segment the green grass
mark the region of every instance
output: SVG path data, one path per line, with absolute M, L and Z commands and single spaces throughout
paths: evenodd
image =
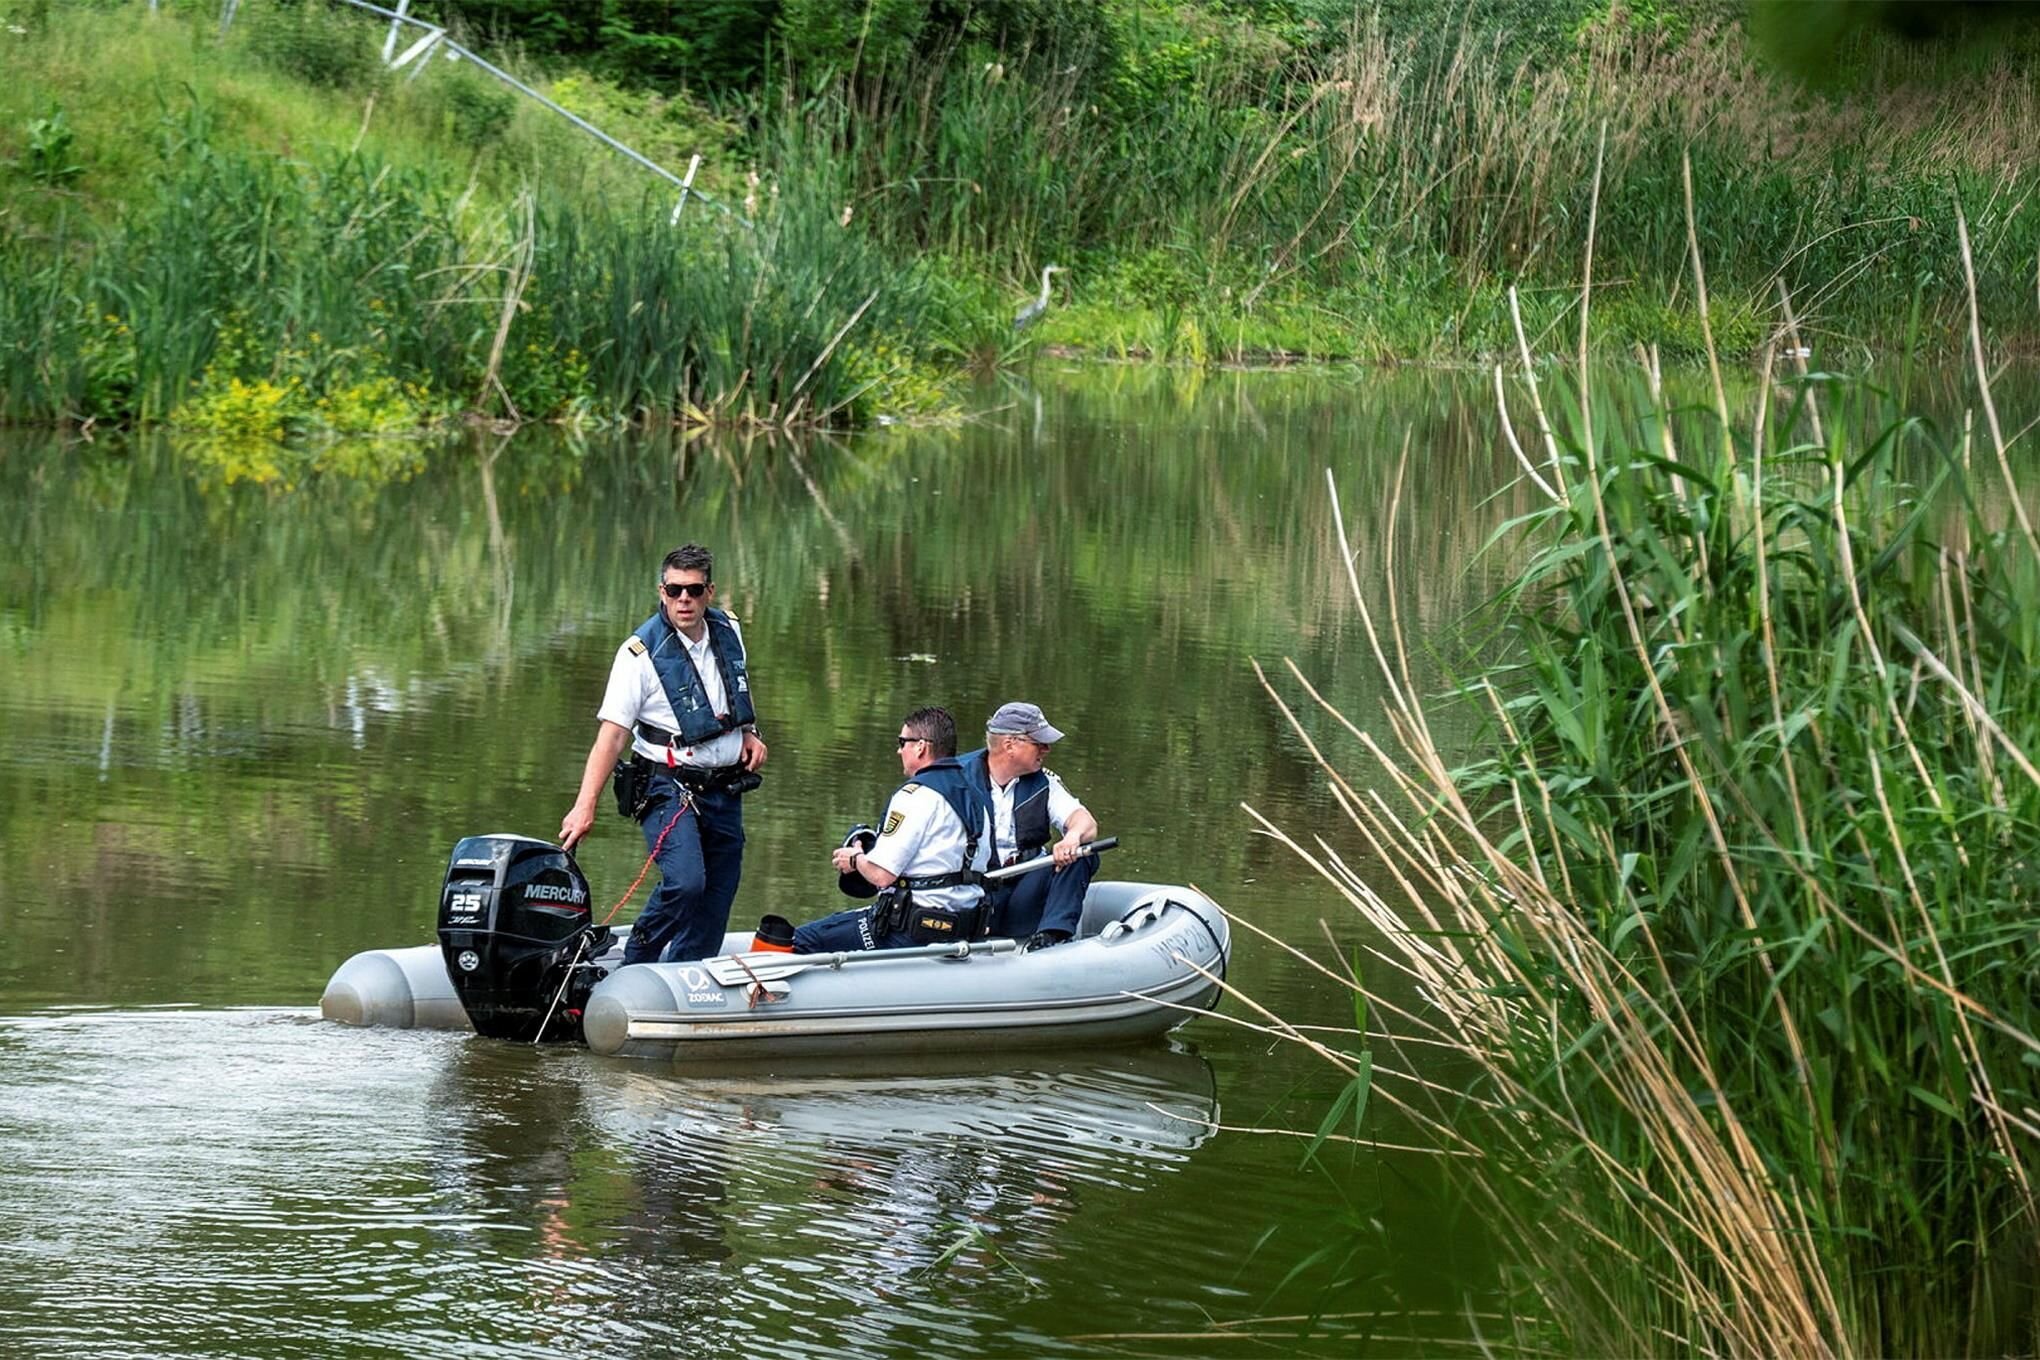
M 346 14 L 250 6 L 224 46 L 206 21 L 131 8 L 54 11 L 8 54 L 37 77 L 0 83 L 0 120 L 24 130 L 2 210 L 13 229 L 0 249 L 0 419 L 16 422 L 173 423 L 228 438 L 391 433 L 473 410 L 494 418 L 852 424 L 886 413 L 925 417 L 949 406 L 918 336 L 924 284 L 837 220 L 843 196 L 820 175 L 755 190 L 726 162 L 698 181 L 711 191 L 753 192 L 756 229 L 698 202 L 672 228 L 670 188 L 482 75 L 440 62 L 417 83 L 379 71 L 372 52 L 382 30 Z M 584 77 L 557 81 L 560 97 L 663 155 L 690 143 L 714 150 L 729 129 L 685 102 L 629 94 Z M 44 163 L 52 126 L 66 135 L 55 174 Z
M 1059 339 L 1113 353 L 1181 351 L 1177 321 L 1190 314 L 1209 358 L 1264 351 L 1472 358 L 1510 350 L 1503 291 L 1558 288 L 1564 306 L 1586 238 L 1585 194 L 1605 126 L 1598 340 L 1620 350 L 1639 340 L 1698 355 L 1698 335 L 1665 332 L 1684 284 L 1685 214 L 1678 164 L 1690 154 L 1703 199 L 1698 231 L 1711 259 L 1725 345 L 1752 350 L 1768 331 L 1777 277 L 1803 299 L 1803 322 L 1817 343 L 1885 339 L 1919 297 L 1928 330 L 1944 337 L 1960 330 L 1964 300 L 1945 264 L 1957 198 L 1980 220 L 1979 294 L 2017 343 L 2030 343 L 2031 268 L 2040 232 L 2017 208 L 2030 188 L 2037 114 L 2018 48 L 1982 72 L 1951 65 L 1946 84 L 1901 51 L 1865 53 L 1853 88 L 1816 95 L 1768 72 L 1735 27 L 1659 27 L 1610 21 L 1586 27 L 1560 59 L 1522 67 L 1490 33 L 1471 31 L 1451 50 L 1362 23 L 1335 42 L 1297 51 L 1215 47 L 1139 97 L 1101 97 L 1082 54 L 1043 52 L 988 64 L 977 51 L 826 92 L 791 111 L 768 103 L 755 117 L 803 121 L 803 166 L 827 160 L 888 248 L 982 262 L 1018 304 L 1043 262 L 1072 266 L 1060 285 L 1065 303 L 1146 314 L 1076 321 Z
M 504 128 L 456 115 L 496 87 L 467 72 L 434 70 L 422 96 L 359 54 L 320 52 L 336 87 L 364 68 L 367 89 L 308 99 L 304 56 L 278 57 L 275 25 L 317 25 L 313 39 L 374 37 L 342 17 L 258 11 L 223 52 L 201 27 L 128 13 L 65 13 L 35 39 L 71 134 L 61 184 L 31 183 L 8 200 L 21 228 L 0 245 L 0 419 L 16 422 L 171 423 L 232 439 L 398 432 L 472 410 L 494 418 L 853 424 L 887 413 L 926 417 L 949 405 L 917 336 L 928 287 L 838 219 L 843 195 L 819 175 L 762 191 L 753 228 L 697 203 L 673 227 L 667 189 L 537 109 L 503 102 Z M 544 162 L 584 167 L 524 190 L 511 167 Z M 133 59 L 122 82 L 93 63 Z M 109 54 L 90 55 L 97 34 L 113 36 Z M 118 117 L 107 96 L 129 96 Z M 362 135 L 380 119 L 389 135 Z
M 760 224 L 748 233 L 700 204 L 662 236 L 671 187 L 465 66 L 435 60 L 417 81 L 377 64 L 381 25 L 317 6 L 250 5 L 223 43 L 210 6 L 14 5 L 0 64 L 0 216 L 1 420 L 220 421 L 239 409 L 233 383 L 299 384 L 258 422 L 295 432 L 450 416 L 851 422 L 943 410 L 947 375 L 1024 362 L 1040 348 L 1179 364 L 1489 360 L 1514 351 L 1507 290 L 1519 290 L 1534 349 L 1570 352 L 1573 270 L 1587 242 L 1583 194 L 1606 130 L 1593 345 L 1697 357 L 1705 347 L 1685 300 L 1683 157 L 1694 163 L 1719 349 L 1752 352 L 1775 329 L 1775 283 L 1791 287 L 1814 346 L 1851 355 L 1956 333 L 1965 312 L 1947 260 L 1953 204 L 1966 204 L 1976 228 L 1978 291 L 2001 350 L 2025 347 L 2040 219 L 2023 210 L 2040 141 L 2040 109 L 2014 53 L 1939 86 L 1905 55 L 1865 55 L 1850 89 L 1810 94 L 1765 72 L 1737 29 L 1601 18 L 1527 65 L 1485 29 L 1423 43 L 1368 21 L 1332 37 L 1183 12 L 1157 17 L 1142 47 L 997 53 L 963 42 L 915 60 L 704 101 L 621 87 L 573 70 L 525 71 L 565 102 L 673 164 L 700 151 L 707 191 Z M 1067 265 L 1042 324 L 1016 335 L 1010 320 L 1048 261 Z

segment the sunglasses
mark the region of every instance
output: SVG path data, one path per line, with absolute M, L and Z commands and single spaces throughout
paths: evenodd
M 923 742 L 930 739 L 921 737 L 903 736 L 897 737 L 897 749 L 903 749 L 908 744 L 914 742 Z
M 710 588 L 710 584 L 703 582 L 665 582 L 661 587 L 666 598 L 678 600 L 683 595 L 698 599 L 702 598 Z

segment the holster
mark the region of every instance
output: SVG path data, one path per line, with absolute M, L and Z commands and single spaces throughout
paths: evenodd
M 911 901 L 911 893 L 896 886 L 880 891 L 872 911 L 873 938 L 881 938 L 904 928 Z
M 617 763 L 612 774 L 612 786 L 617 808 L 620 814 L 634 821 L 642 821 L 650 799 L 651 783 L 651 768 L 635 754 L 631 753 Z

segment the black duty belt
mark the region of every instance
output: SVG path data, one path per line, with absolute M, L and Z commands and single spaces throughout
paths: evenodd
M 949 887 L 982 885 L 986 880 L 981 872 L 965 870 L 939 874 L 900 878 L 899 882 L 910 890 L 930 890 Z
M 686 747 L 701 744 L 686 742 L 679 733 L 666 730 L 641 721 L 636 724 L 636 733 L 643 740 L 654 745 Z M 724 728 L 715 735 L 718 737 L 736 729 L 732 726 Z
M 756 776 L 738 764 L 712 768 L 686 765 L 669 766 L 655 762 L 647 762 L 653 772 L 667 775 L 686 788 L 701 791 L 724 789 L 746 780 L 755 780 Z

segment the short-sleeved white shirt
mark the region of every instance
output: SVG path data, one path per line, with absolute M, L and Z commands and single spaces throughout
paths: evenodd
M 910 878 L 962 870 L 967 842 L 964 826 L 947 799 L 931 787 L 911 781 L 896 792 L 890 800 L 873 849 L 866 856 L 873 864 L 898 876 Z M 915 890 L 912 897 L 920 904 L 954 910 L 967 909 L 979 900 L 982 889 L 966 885 L 946 888 Z M 988 868 L 989 849 L 986 826 L 981 825 L 977 833 L 978 847 L 975 868 Z
M 991 800 L 994 817 L 994 831 L 999 854 L 1003 862 L 1009 864 L 1017 860 L 1017 835 L 1014 818 L 1016 778 L 1002 788 L 995 780 L 991 781 Z M 1048 812 L 1050 821 L 1057 831 L 1066 831 L 1071 817 L 1084 807 L 1053 771 L 1043 769 L 1049 783 Z
M 655 649 L 647 648 L 640 654 L 632 650 L 629 639 L 618 649 L 597 718 L 630 729 L 635 753 L 659 764 L 667 763 L 667 747 L 647 741 L 635 728 L 640 721 L 667 731 L 677 731 L 679 722 L 654 666 Z M 728 713 L 729 703 L 720 668 L 715 661 L 711 632 L 705 629 L 700 643 L 690 643 L 676 630 L 668 630 L 661 648 L 684 644 L 711 705 L 718 714 Z M 698 746 L 674 746 L 671 753 L 678 764 L 717 769 L 737 763 L 742 753 L 742 732 L 734 729 Z M 741 633 L 733 615 L 728 620 L 741 644 Z

